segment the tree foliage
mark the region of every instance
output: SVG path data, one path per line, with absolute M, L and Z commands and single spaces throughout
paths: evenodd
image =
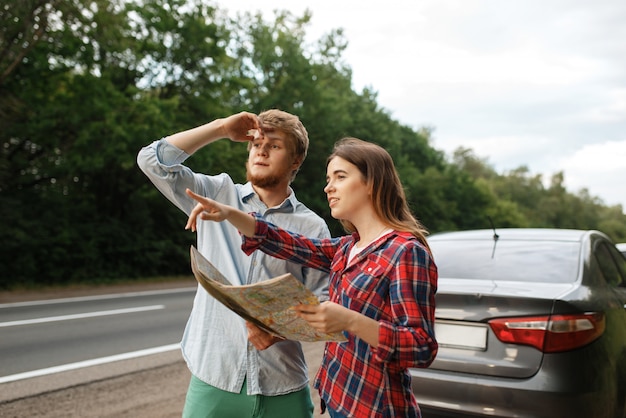
M 378 104 L 375 89 L 352 90 L 352 70 L 342 57 L 348 42 L 339 27 L 312 43 L 306 41 L 306 30 L 311 18 L 309 11 L 300 16 L 278 10 L 270 20 L 259 13 L 244 13 L 232 19 L 215 3 L 191 0 L 11 0 L 0 7 L 0 287 L 189 273 L 187 249 L 194 237 L 182 229 L 186 217 L 162 197 L 135 166 L 137 150 L 153 140 L 243 110 L 257 112 L 276 107 L 299 115 L 308 129 L 311 142 L 309 154 L 293 186 L 299 199 L 325 218 L 335 235 L 344 232 L 330 216 L 323 191 L 326 159 L 336 140 L 349 135 L 385 146 L 395 160 L 413 210 L 431 232 L 489 227 L 489 218 L 499 227 L 529 226 L 601 229 L 617 241 L 626 241 L 626 221 L 622 206 L 607 207 L 587 190 L 572 194 L 565 189 L 563 172 L 554 174 L 547 185 L 524 167 L 500 175 L 469 149 L 458 149 L 450 160 L 431 145 L 433 128 L 415 129 L 401 124 Z M 245 179 L 246 148 L 229 141 L 220 141 L 196 153 L 189 163 L 196 170 L 209 173 L 229 172 L 237 182 Z

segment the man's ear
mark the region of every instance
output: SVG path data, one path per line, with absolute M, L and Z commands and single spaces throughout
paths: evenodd
M 297 170 L 301 165 L 303 161 L 302 157 L 294 157 L 292 164 L 294 170 Z

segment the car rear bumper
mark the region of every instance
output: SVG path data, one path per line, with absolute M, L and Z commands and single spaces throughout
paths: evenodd
M 529 379 L 512 379 L 469 377 L 463 374 L 439 372 L 433 374 L 420 370 L 412 371 L 413 378 L 412 385 L 424 418 L 498 417 L 503 418 L 616 418 L 616 400 L 612 394 L 599 394 L 592 380 L 583 386 L 576 381 L 564 382 L 555 382 L 545 378 L 539 374 Z M 603 402 L 599 402 L 599 397 L 606 396 Z

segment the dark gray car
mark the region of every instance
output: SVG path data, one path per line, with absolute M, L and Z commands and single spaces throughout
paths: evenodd
M 504 229 L 499 231 L 481 230 L 434 234 L 428 239 L 439 271 L 436 316 L 436 333 L 440 346 L 436 360 L 429 368 L 412 370 L 413 388 L 425 418 L 445 417 L 626 418 L 626 261 L 606 235 L 597 231 L 553 229 Z
M 626 243 L 619 243 L 617 244 L 616 245 L 617 249 L 626 257 Z

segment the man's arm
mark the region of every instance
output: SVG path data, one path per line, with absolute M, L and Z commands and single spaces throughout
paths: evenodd
M 193 202 L 185 193 L 186 188 L 198 191 L 198 175 L 181 163 L 200 148 L 221 138 L 227 138 L 237 142 L 253 140 L 255 132 L 250 130 L 261 131 L 260 123 L 256 115 L 246 112 L 242 112 L 222 119 L 217 119 L 204 125 L 174 134 L 142 148 L 139 152 L 137 158 L 137 164 L 162 194 L 184 212 L 188 214 L 193 209 Z M 208 192 L 204 188 L 203 193 Z
M 214 120 L 206 124 L 187 130 L 176 133 L 166 138 L 169 143 L 191 155 L 204 146 L 223 138 L 228 138 L 236 142 L 244 142 L 254 139 L 254 135 L 249 131 L 261 129 L 258 117 L 254 114 L 246 112 L 242 112 L 231 116 Z

